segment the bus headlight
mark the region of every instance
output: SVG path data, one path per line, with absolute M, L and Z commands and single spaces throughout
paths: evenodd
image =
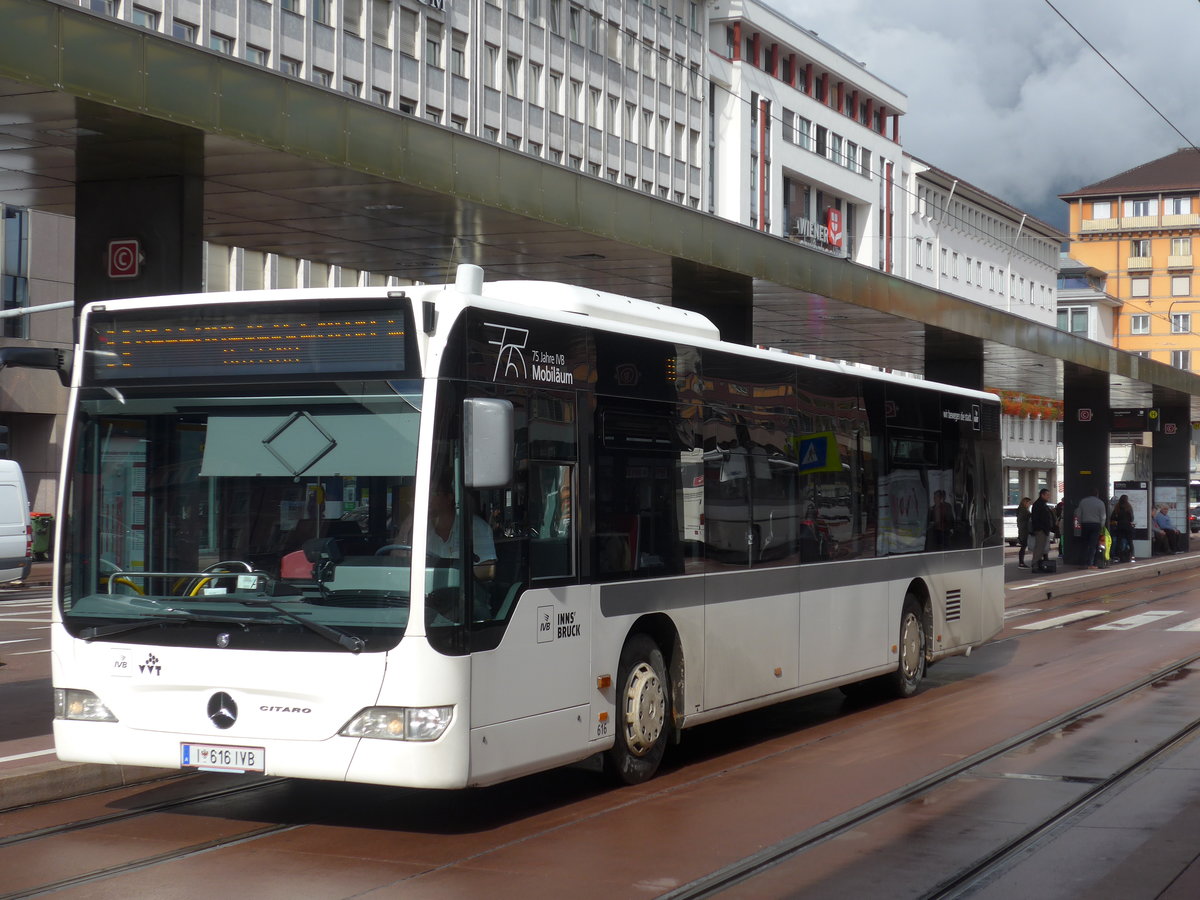
M 452 720 L 453 706 L 423 708 L 375 707 L 364 709 L 348 722 L 339 733 L 344 736 L 411 741 L 434 741 L 441 737 Z
M 117 718 L 93 692 L 82 690 L 54 688 L 54 696 L 55 718 L 73 720 L 103 722 L 117 722 Z

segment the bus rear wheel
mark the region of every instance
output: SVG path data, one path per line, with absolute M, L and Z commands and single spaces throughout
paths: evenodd
M 664 754 L 670 728 L 670 692 L 663 655 L 657 644 L 645 634 L 634 634 L 627 640 L 620 657 L 616 687 L 616 733 L 613 747 L 606 754 L 606 768 L 614 779 L 623 784 L 639 784 L 655 775 Z

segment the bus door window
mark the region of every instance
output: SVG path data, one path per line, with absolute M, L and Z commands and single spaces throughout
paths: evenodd
M 689 549 L 684 540 L 681 486 L 686 457 L 695 446 L 687 411 L 669 404 L 623 400 L 599 405 L 596 435 L 596 518 L 594 565 L 600 578 L 682 574 Z
M 774 565 L 795 561 L 800 537 L 796 505 L 797 476 L 794 449 L 789 446 L 789 435 L 795 431 L 789 416 L 772 413 L 737 414 L 711 409 L 705 425 L 704 457 L 705 461 L 705 539 L 707 559 L 718 565 Z
M 530 463 L 531 504 L 530 527 L 530 575 L 532 580 L 567 577 L 574 575 L 573 526 L 574 515 L 573 492 L 573 466 L 548 463 Z
M 751 516 L 752 553 L 751 562 L 755 565 L 778 565 L 796 563 L 799 535 L 799 525 L 797 513 L 797 466 L 794 443 L 788 439 L 794 432 L 794 424 L 789 417 L 781 414 L 762 413 L 749 416 L 743 422 L 744 438 L 749 460 L 747 483 Z

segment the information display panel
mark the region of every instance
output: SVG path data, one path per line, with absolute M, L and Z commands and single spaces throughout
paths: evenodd
M 351 375 L 405 377 L 417 354 L 411 352 L 412 327 L 410 311 L 404 300 L 330 301 L 258 304 L 244 303 L 113 312 L 101 311 L 89 316 L 85 344 L 85 383 L 99 385 L 132 382 L 297 377 Z

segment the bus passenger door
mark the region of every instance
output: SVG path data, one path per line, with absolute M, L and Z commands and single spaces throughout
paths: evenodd
M 799 642 L 799 588 L 795 565 L 797 558 L 796 468 L 787 439 L 790 423 L 786 416 L 773 413 L 735 413 L 710 408 L 704 426 L 704 475 L 705 551 L 708 564 L 705 581 L 705 707 L 710 709 L 793 688 L 798 684 Z
M 532 770 L 534 761 L 576 755 L 587 744 L 589 717 L 583 713 L 594 689 L 590 655 L 590 591 L 577 584 L 578 563 L 576 406 L 573 395 L 542 391 L 534 395 L 518 390 L 500 392 L 513 403 L 516 428 L 514 479 L 510 485 L 475 492 L 470 502 L 491 529 L 495 561 L 486 585 L 486 603 L 476 605 L 469 638 L 472 655 L 472 777 L 486 780 Z

